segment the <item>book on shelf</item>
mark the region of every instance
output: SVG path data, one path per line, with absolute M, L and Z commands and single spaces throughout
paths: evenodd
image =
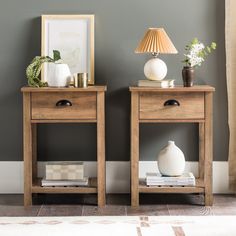
M 165 88 L 174 87 L 174 80 L 163 80 L 157 81 L 145 79 L 146 80 L 139 80 L 138 82 L 138 86 L 143 87 L 156 87 Z
M 41 184 L 41 186 L 46 187 L 56 187 L 73 186 L 88 186 L 89 184 L 89 178 L 87 177 L 82 178 L 84 179 L 72 180 L 54 180 L 42 179 Z
M 84 166 L 83 162 L 73 161 L 69 162 L 68 161 L 64 162 L 47 162 L 46 165 L 45 170 L 46 168 L 46 179 L 51 180 L 72 180 L 83 179 L 84 177 Z
M 159 173 L 146 173 L 146 185 L 151 186 L 169 186 L 167 185 L 174 186 L 195 186 L 196 183 L 194 175 L 190 172 L 188 173 L 184 173 L 183 175 L 175 177 L 172 177 L 164 176 Z

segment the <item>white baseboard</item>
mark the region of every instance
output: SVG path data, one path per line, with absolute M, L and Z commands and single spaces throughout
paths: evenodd
M 130 190 L 130 162 L 117 162 L 107 161 L 106 164 L 106 185 L 107 193 L 128 193 Z M 0 192 L 5 194 L 10 193 L 23 193 L 23 162 L 0 162 Z M 228 162 L 213 162 L 213 193 L 230 193 L 228 186 Z M 141 161 L 139 165 L 140 167 L 140 177 L 144 177 L 146 172 L 155 172 L 157 169 L 157 163 L 152 161 L 146 162 Z M 85 175 L 90 176 L 96 176 L 96 162 L 85 162 Z M 186 162 L 186 171 L 190 171 L 194 173 L 196 177 L 198 173 L 198 162 Z M 38 168 L 39 176 L 44 176 L 44 170 L 45 162 L 38 162 Z

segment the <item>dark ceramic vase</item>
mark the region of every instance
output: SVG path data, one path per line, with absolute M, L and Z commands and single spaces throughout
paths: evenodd
M 182 74 L 183 82 L 184 87 L 191 87 L 193 86 L 194 76 L 195 78 L 194 72 L 194 68 L 189 66 L 184 66 L 182 70 Z

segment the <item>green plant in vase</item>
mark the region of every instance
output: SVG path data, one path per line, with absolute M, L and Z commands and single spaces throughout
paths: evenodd
M 26 76 L 28 81 L 28 85 L 32 87 L 44 87 L 48 86 L 47 82 L 45 82 L 41 81 L 40 74 L 42 69 L 42 65 L 45 63 L 53 63 L 57 62 L 61 60 L 60 52 L 57 50 L 53 50 L 53 58 L 52 58 L 48 56 L 36 56 L 28 66 L 26 69 Z
M 196 38 L 194 38 L 191 42 L 190 44 L 186 45 L 185 49 L 186 53 L 184 54 L 185 58 L 182 62 L 185 64 L 185 65 L 182 71 L 182 75 L 184 84 L 185 87 L 189 87 L 193 86 L 194 74 L 194 68 L 202 65 L 206 58 L 212 51 L 216 49 L 217 46 L 215 42 L 213 42 L 208 46 L 206 46 Z

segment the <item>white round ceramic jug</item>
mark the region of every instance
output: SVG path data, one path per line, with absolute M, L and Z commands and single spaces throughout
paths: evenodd
M 176 146 L 174 141 L 168 141 L 168 142 L 167 146 L 162 149 L 159 154 L 157 159 L 158 163 L 158 168 L 161 174 L 167 176 L 179 176 L 183 174 L 185 167 L 185 158 L 183 152 Z
M 47 82 L 48 82 L 48 86 L 53 87 L 64 87 L 69 86 L 69 85 L 71 78 L 71 73 L 68 65 L 63 63 L 48 63 L 48 68 L 47 66 L 48 71 Z

